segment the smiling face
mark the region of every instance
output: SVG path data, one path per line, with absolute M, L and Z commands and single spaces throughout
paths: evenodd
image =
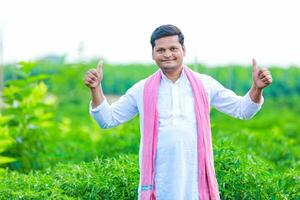
M 166 73 L 173 73 L 182 69 L 183 58 L 185 55 L 185 47 L 180 44 L 178 39 L 178 35 L 173 35 L 175 36 L 168 36 L 160 38 L 156 40 L 155 41 L 155 45 L 152 51 L 152 58 L 163 72 Z

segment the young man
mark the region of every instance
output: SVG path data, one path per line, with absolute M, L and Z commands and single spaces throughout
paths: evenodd
M 209 107 L 213 106 L 220 111 L 241 119 L 249 119 L 259 110 L 263 102 L 262 90 L 272 82 L 271 73 L 266 69 L 259 69 L 253 58 L 252 86 L 245 96 L 238 96 L 232 91 L 225 88 L 210 76 L 194 72 L 184 65 L 183 61 L 186 51 L 184 44 L 184 37 L 180 29 L 172 25 L 164 25 L 155 29 L 151 37 L 152 57 L 159 68 L 157 72 L 145 79 L 140 81 L 133 86 L 117 101 L 111 105 L 107 103 L 101 87 L 101 82 L 103 77 L 102 62 L 98 64 L 97 69 L 92 69 L 87 72 L 85 78 L 85 83 L 91 90 L 92 99 L 89 112 L 102 128 L 109 128 L 114 127 L 131 119 L 138 114 L 140 114 L 141 135 L 139 157 L 140 176 L 139 191 L 139 199 L 180 200 L 192 200 L 196 199 L 207 200 L 220 198 L 214 170 L 209 117 Z

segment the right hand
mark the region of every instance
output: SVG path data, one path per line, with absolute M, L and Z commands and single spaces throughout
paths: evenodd
M 88 70 L 85 76 L 84 81 L 85 85 L 92 89 L 94 89 L 100 86 L 100 84 L 103 78 L 103 72 L 102 68 L 103 64 L 103 60 L 101 59 L 98 63 L 96 68 Z

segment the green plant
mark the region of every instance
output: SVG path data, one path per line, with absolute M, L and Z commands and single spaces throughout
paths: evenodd
M 33 75 L 31 73 L 36 63 L 28 62 L 19 62 L 19 68 L 14 69 L 17 76 L 15 80 L 10 80 L 6 82 L 2 94 L 4 103 L 3 114 L 9 118 L 6 124 L 10 136 L 14 139 L 15 143 L 11 148 L 7 150 L 6 155 L 17 158 L 17 162 L 12 163 L 11 166 L 14 168 L 27 170 L 33 168 L 38 168 L 38 164 L 32 161 L 43 149 L 43 145 L 40 140 L 47 134 L 47 129 L 55 124 L 51 121 L 53 114 L 51 111 L 51 107 L 54 103 L 53 98 L 47 96 L 47 87 L 43 81 L 49 76 L 43 74 Z
M 4 152 L 13 144 L 13 140 L 10 136 L 8 132 L 8 127 L 4 125 L 9 119 L 8 117 L 5 117 L 0 114 L 0 154 Z M 11 157 L 3 156 L 0 155 L 0 166 L 4 164 L 10 163 L 15 161 L 15 159 Z
M 112 199 L 116 200 L 123 199 L 137 199 L 137 189 L 139 176 L 137 160 L 137 155 L 127 156 L 123 155 L 116 158 L 96 159 L 90 163 L 81 163 L 77 165 L 64 165 L 60 164 L 53 169 L 49 169 L 42 171 L 32 172 L 27 175 L 15 172 L 5 171 L 1 173 L 0 178 L 0 199 Z

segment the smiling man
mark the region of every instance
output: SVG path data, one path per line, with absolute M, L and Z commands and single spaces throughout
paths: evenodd
M 262 90 L 272 82 L 271 73 L 266 69 L 258 68 L 253 58 L 252 86 L 245 96 L 238 96 L 232 91 L 223 87 L 219 82 L 207 75 L 193 71 L 183 64 L 183 59 L 185 55 L 184 37 L 180 29 L 172 25 L 164 25 L 155 29 L 151 36 L 152 57 L 159 69 L 155 73 L 131 87 L 120 99 L 111 105 L 109 105 L 102 91 L 101 82 L 103 77 L 102 62 L 98 64 L 97 69 L 92 69 L 87 72 L 85 78 L 85 83 L 91 90 L 92 100 L 90 106 L 90 113 L 102 128 L 111 128 L 128 121 L 138 114 L 140 115 L 140 125 L 141 135 L 139 156 L 140 180 L 138 192 L 140 200 L 193 200 L 197 199 L 206 200 L 220 199 L 214 168 L 209 112 L 211 105 L 220 111 L 239 119 L 251 119 L 260 108 L 263 102 Z

